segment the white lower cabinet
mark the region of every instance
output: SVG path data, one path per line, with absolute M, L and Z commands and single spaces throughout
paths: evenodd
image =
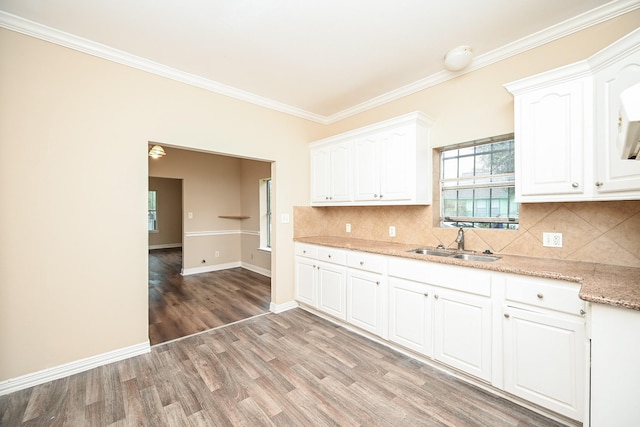
M 491 381 L 491 352 L 492 342 L 491 313 L 491 299 L 487 297 L 472 295 L 447 289 L 434 288 L 434 359 L 470 374 L 486 381 Z
M 347 321 L 352 324 L 362 329 L 380 336 L 384 334 L 383 326 L 386 298 L 386 278 L 380 274 L 357 270 L 349 269 L 347 277 Z
M 582 421 L 584 417 L 585 367 L 585 324 L 582 318 L 541 313 L 507 306 L 504 313 L 504 379 L 506 391 L 576 420 Z
M 432 288 L 426 284 L 394 277 L 389 277 L 389 340 L 410 349 L 430 357 L 433 355 L 432 324 L 433 315 L 432 302 Z
M 578 297 L 580 285 L 576 283 L 485 270 L 304 244 L 296 244 L 296 298 L 299 302 L 412 351 L 463 372 L 510 394 L 577 421 L 589 422 L 587 411 L 590 349 L 586 331 L 587 304 Z M 607 333 L 597 328 L 599 348 L 598 381 L 605 387 L 614 388 L 615 381 L 608 380 L 606 366 L 614 358 L 611 352 L 606 353 Z M 602 419 L 612 413 L 616 403 L 603 404 L 604 398 L 599 395 L 599 414 Z M 627 381 L 630 390 L 632 381 Z
M 319 288 L 318 309 L 342 320 L 346 320 L 346 268 L 342 266 L 325 263 L 319 263 L 318 290 Z

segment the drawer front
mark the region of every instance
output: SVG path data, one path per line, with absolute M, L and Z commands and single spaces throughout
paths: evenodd
M 296 243 L 295 246 L 295 254 L 298 256 L 306 257 L 311 258 L 317 258 L 317 255 L 318 247 L 313 245 L 306 244 L 300 243 Z
M 381 274 L 384 274 L 386 262 L 385 258 L 378 255 L 354 251 L 347 254 L 347 263 L 348 267 Z
M 578 296 L 580 285 L 568 282 L 516 276 L 512 276 L 507 279 L 505 292 L 506 300 L 563 312 L 576 315 L 581 315 L 581 310 L 585 309 L 584 301 L 580 300 Z
M 317 253 L 317 259 L 321 261 L 336 264 L 342 265 L 346 265 L 346 251 L 334 248 L 328 247 L 319 247 Z
M 425 261 L 402 259 L 389 259 L 388 274 L 392 276 L 423 283 L 465 292 L 478 295 L 487 296 L 491 296 L 491 274 L 489 271 L 443 264 Z

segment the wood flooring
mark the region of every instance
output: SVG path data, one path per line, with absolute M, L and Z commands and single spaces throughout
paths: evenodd
M 149 337 L 152 345 L 182 337 L 265 313 L 269 311 L 271 291 L 270 278 L 242 268 L 231 269 L 185 276 L 181 276 L 182 256 L 182 249 L 162 249 L 149 251 Z
M 0 425 L 8 427 L 19 426 L 359 426 L 486 426 L 558 426 L 555 422 L 467 384 L 451 376 L 299 309 L 294 309 L 280 314 L 267 314 L 203 333 L 152 347 L 151 353 L 132 358 L 0 397 Z

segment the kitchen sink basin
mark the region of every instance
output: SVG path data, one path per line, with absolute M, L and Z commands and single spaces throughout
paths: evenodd
M 424 255 L 438 256 L 447 257 L 453 255 L 451 254 L 453 253 L 440 250 L 435 250 L 424 248 L 417 248 L 419 249 L 414 249 L 407 252 L 411 252 Z
M 496 261 L 500 259 L 499 257 L 484 255 L 462 254 L 456 254 L 449 256 L 452 258 L 472 261 L 491 262 Z
M 496 256 L 462 253 L 436 249 L 422 248 L 418 248 L 407 251 L 410 252 L 425 255 L 444 257 L 455 259 L 459 259 L 463 260 L 485 262 L 493 262 L 498 260 L 501 258 Z

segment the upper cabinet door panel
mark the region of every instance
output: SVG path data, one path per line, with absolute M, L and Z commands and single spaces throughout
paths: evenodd
M 409 200 L 415 193 L 416 179 L 415 162 L 412 161 L 412 155 L 416 156 L 416 148 L 415 127 L 409 126 L 405 126 L 386 133 L 380 142 L 380 151 L 383 160 L 380 165 L 381 178 L 380 179 L 380 197 L 384 200 Z
M 640 161 L 622 159 L 617 147 L 618 123 L 620 104 L 619 100 L 620 94 L 625 89 L 640 82 L 640 49 L 637 52 L 624 60 L 613 64 L 599 72 L 596 76 L 596 116 L 598 117 L 595 143 L 598 173 L 596 182 L 594 184 L 599 196 L 608 197 L 611 193 L 635 191 L 640 191 Z
M 518 133 L 516 137 L 516 184 L 519 196 L 523 197 L 535 195 L 572 194 L 582 194 L 584 190 L 584 168 L 585 116 L 585 86 L 590 82 L 582 80 L 552 86 L 534 91 L 521 96 L 515 109 L 519 114 Z
M 379 168 L 380 158 L 378 149 L 380 136 L 379 134 L 372 134 L 361 137 L 355 140 L 353 145 L 354 157 L 354 200 L 359 201 L 364 201 L 379 200 L 380 184 L 380 179 Z

